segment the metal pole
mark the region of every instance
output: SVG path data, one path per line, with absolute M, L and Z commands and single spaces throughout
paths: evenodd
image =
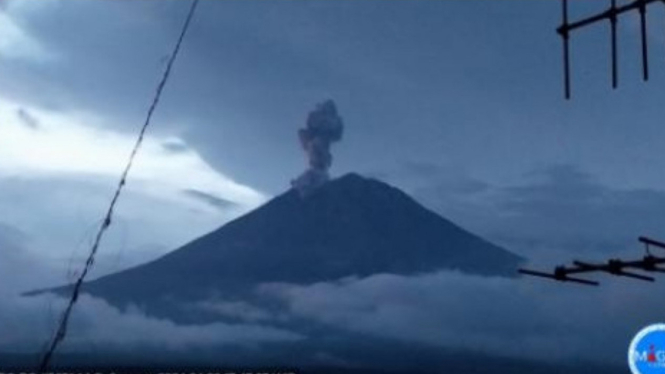
M 641 28 L 642 53 L 643 69 L 643 80 L 647 82 L 649 78 L 648 61 L 648 52 L 646 28 L 646 3 L 643 1 L 640 2 L 639 8 Z
M 565 97 L 567 100 L 571 98 L 570 75 L 570 66 L 569 41 L 568 18 L 568 0 L 562 0 L 562 11 L 563 23 L 559 31 L 563 39 L 564 45 L 564 83 Z
M 616 11 L 616 0 L 611 0 L 610 18 L 611 26 L 611 42 L 612 76 L 612 86 L 615 90 L 618 86 L 618 75 L 617 36 L 617 21 L 618 19 Z

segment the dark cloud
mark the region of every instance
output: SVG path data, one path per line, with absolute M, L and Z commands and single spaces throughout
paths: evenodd
M 403 170 L 399 172 L 405 178 L 430 181 L 432 185 L 425 188 L 445 190 L 456 195 L 465 195 L 484 192 L 490 187 L 489 184 L 466 174 L 458 168 L 453 167 L 447 163 L 441 163 L 408 161 L 403 164 Z
M 503 212 L 502 229 L 506 234 L 518 233 L 531 241 L 540 240 L 563 246 L 571 246 L 570 251 L 584 251 L 589 250 L 614 251 L 623 249 L 628 245 L 632 246 L 638 235 L 649 235 L 657 237 L 665 235 L 665 192 L 645 189 L 622 190 L 603 185 L 591 175 L 576 167 L 569 165 L 551 167 L 536 173 L 540 180 L 530 184 L 500 189 L 494 201 L 496 210 Z
M 294 4 L 290 3 L 210 2 L 199 8 L 157 114 L 153 131 L 171 132 L 176 129 L 217 168 L 264 191 L 279 192 L 288 187 L 288 178 L 300 169 L 301 159 L 291 133 L 299 127 L 313 100 L 323 97 L 337 97 L 354 132 L 340 148 L 335 169 L 361 171 L 395 162 L 415 152 L 431 159 L 443 156 L 442 151 L 461 152 L 476 164 L 480 156 L 471 153 L 480 139 L 510 132 L 503 123 L 514 123 L 512 110 L 505 109 L 488 130 L 476 102 L 495 103 L 495 99 L 483 101 L 494 81 L 517 69 L 539 53 L 519 54 L 519 64 L 487 64 L 506 54 L 497 41 L 512 45 L 510 37 L 487 41 L 475 29 L 489 21 L 498 22 L 497 14 L 514 15 L 515 10 L 500 6 L 483 7 L 433 2 L 401 4 L 349 3 Z M 111 120 L 115 129 L 133 132 L 141 121 L 163 65 L 163 58 L 171 49 L 187 7 L 180 2 L 99 2 L 89 3 L 48 2 L 45 10 L 20 14 L 21 24 L 33 37 L 59 57 L 49 66 L 0 61 L 7 73 L 0 77 L 0 87 L 11 98 L 52 108 L 91 111 Z M 525 4 L 525 12 L 550 6 Z M 465 40 L 451 37 L 464 29 Z M 522 17 L 531 24 L 539 17 Z M 532 112 L 540 106 L 522 105 Z M 523 80 L 508 80 L 513 87 Z M 396 33 L 395 24 L 401 24 L 401 31 Z M 476 132 L 490 132 L 480 138 Z M 463 87 L 472 92 L 458 93 Z M 256 165 L 264 166 L 258 174 Z
M 219 197 L 209 193 L 194 189 L 187 189 L 182 191 L 185 194 L 190 197 L 194 198 L 220 210 L 226 210 L 239 206 L 235 202 Z
M 170 153 L 174 154 L 183 153 L 189 150 L 188 146 L 179 142 L 166 142 L 162 144 L 163 149 Z
M 538 256 L 561 252 L 582 253 L 589 255 L 633 250 L 634 255 L 639 255 L 636 239 L 640 234 L 665 238 L 665 192 L 651 189 L 618 189 L 603 184 L 591 174 L 576 166 L 568 164 L 559 164 L 526 173 L 524 183 L 510 186 L 498 186 L 480 181 L 463 174 L 430 168 L 427 174 L 422 174 L 422 168 L 415 168 L 410 189 L 419 200 L 441 214 L 486 237 L 522 254 Z
M 524 170 L 534 164 L 573 158 L 594 159 L 603 154 L 601 166 L 617 164 L 615 175 L 625 174 L 635 163 L 657 165 L 661 162 L 648 152 L 663 129 L 652 125 L 661 96 L 644 92 L 626 101 L 604 98 L 600 105 L 565 106 L 557 100 L 561 83 L 556 76 L 557 41 L 543 25 L 555 17 L 552 4 L 523 1 L 517 6 L 492 5 L 483 7 L 468 2 L 435 2 L 382 4 L 337 2 L 314 4 L 258 2 L 210 2 L 201 7 L 193 23 L 151 131 L 178 132 L 215 167 L 264 191 L 279 192 L 288 187 L 288 178 L 300 169 L 301 159 L 292 136 L 312 101 L 322 97 L 337 97 L 353 132 L 340 147 L 334 169 L 364 171 L 392 165 L 414 155 L 430 161 L 449 157 L 476 170 Z M 27 32 L 57 56 L 49 65 L 0 60 L 4 73 L 0 80 L 5 97 L 49 107 L 89 111 L 108 119 L 115 129 L 134 132 L 142 119 L 167 55 L 173 44 L 187 7 L 181 2 L 47 2 L 43 10 L 17 15 Z M 623 125 L 631 120 L 645 125 L 634 131 Z M 524 21 L 518 24 L 502 22 L 514 16 Z M 640 113 L 643 122 L 630 117 L 627 113 Z M 460 187 L 478 189 L 479 184 Z M 600 122 L 607 131 L 597 131 Z M 487 28 L 496 32 L 478 32 Z
M 38 119 L 34 116 L 27 110 L 23 108 L 19 108 L 16 113 L 18 117 L 22 124 L 23 124 L 27 127 L 34 130 L 38 130 L 40 127 L 40 123 Z

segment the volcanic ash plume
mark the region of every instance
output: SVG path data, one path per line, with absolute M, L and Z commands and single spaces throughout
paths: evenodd
M 303 196 L 320 186 L 326 183 L 329 179 L 328 170 L 332 163 L 332 156 L 330 152 L 330 145 L 334 142 L 340 141 L 343 133 L 343 123 L 342 118 L 338 115 L 336 107 L 332 100 L 328 100 L 317 105 L 315 110 L 309 113 L 307 120 L 306 127 L 298 131 L 300 142 L 307 156 L 309 164 L 309 168 L 301 175 L 296 179 L 291 182 L 292 186 L 298 190 Z

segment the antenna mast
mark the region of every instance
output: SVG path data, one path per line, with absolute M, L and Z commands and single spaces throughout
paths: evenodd
M 625 13 L 637 10 L 640 16 L 640 24 L 641 46 L 643 80 L 648 82 L 649 76 L 647 32 L 647 21 L 646 14 L 648 5 L 655 2 L 661 2 L 665 3 L 663 0 L 635 0 L 625 5 L 617 6 L 616 0 L 611 0 L 609 8 L 604 11 L 588 17 L 573 22 L 569 22 L 568 8 L 568 0 L 562 0 L 562 24 L 557 29 L 557 33 L 562 37 L 563 43 L 564 87 L 564 94 L 566 99 L 570 99 L 571 95 L 570 48 L 570 40 L 571 32 L 600 22 L 609 21 L 611 36 L 611 76 L 612 86 L 615 90 L 618 86 L 618 68 L 617 25 L 619 16 Z

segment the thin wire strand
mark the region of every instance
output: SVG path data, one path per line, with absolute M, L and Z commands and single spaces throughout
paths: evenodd
M 157 87 L 156 92 L 138 137 L 116 189 L 107 211 L 104 219 L 98 230 L 96 237 L 82 271 L 74 285 L 70 300 L 61 317 L 57 330 L 40 363 L 38 373 L 44 373 L 47 369 L 54 354 L 59 345 L 65 338 L 71 313 L 80 293 L 80 289 L 85 278 L 94 263 L 95 257 L 104 234 L 111 224 L 114 208 L 126 183 L 128 175 L 138 151 L 141 146 L 147 129 L 150 123 L 153 114 L 159 102 L 163 90 L 170 75 L 172 68 L 192 19 L 199 0 L 193 0 L 180 34 L 162 77 Z

